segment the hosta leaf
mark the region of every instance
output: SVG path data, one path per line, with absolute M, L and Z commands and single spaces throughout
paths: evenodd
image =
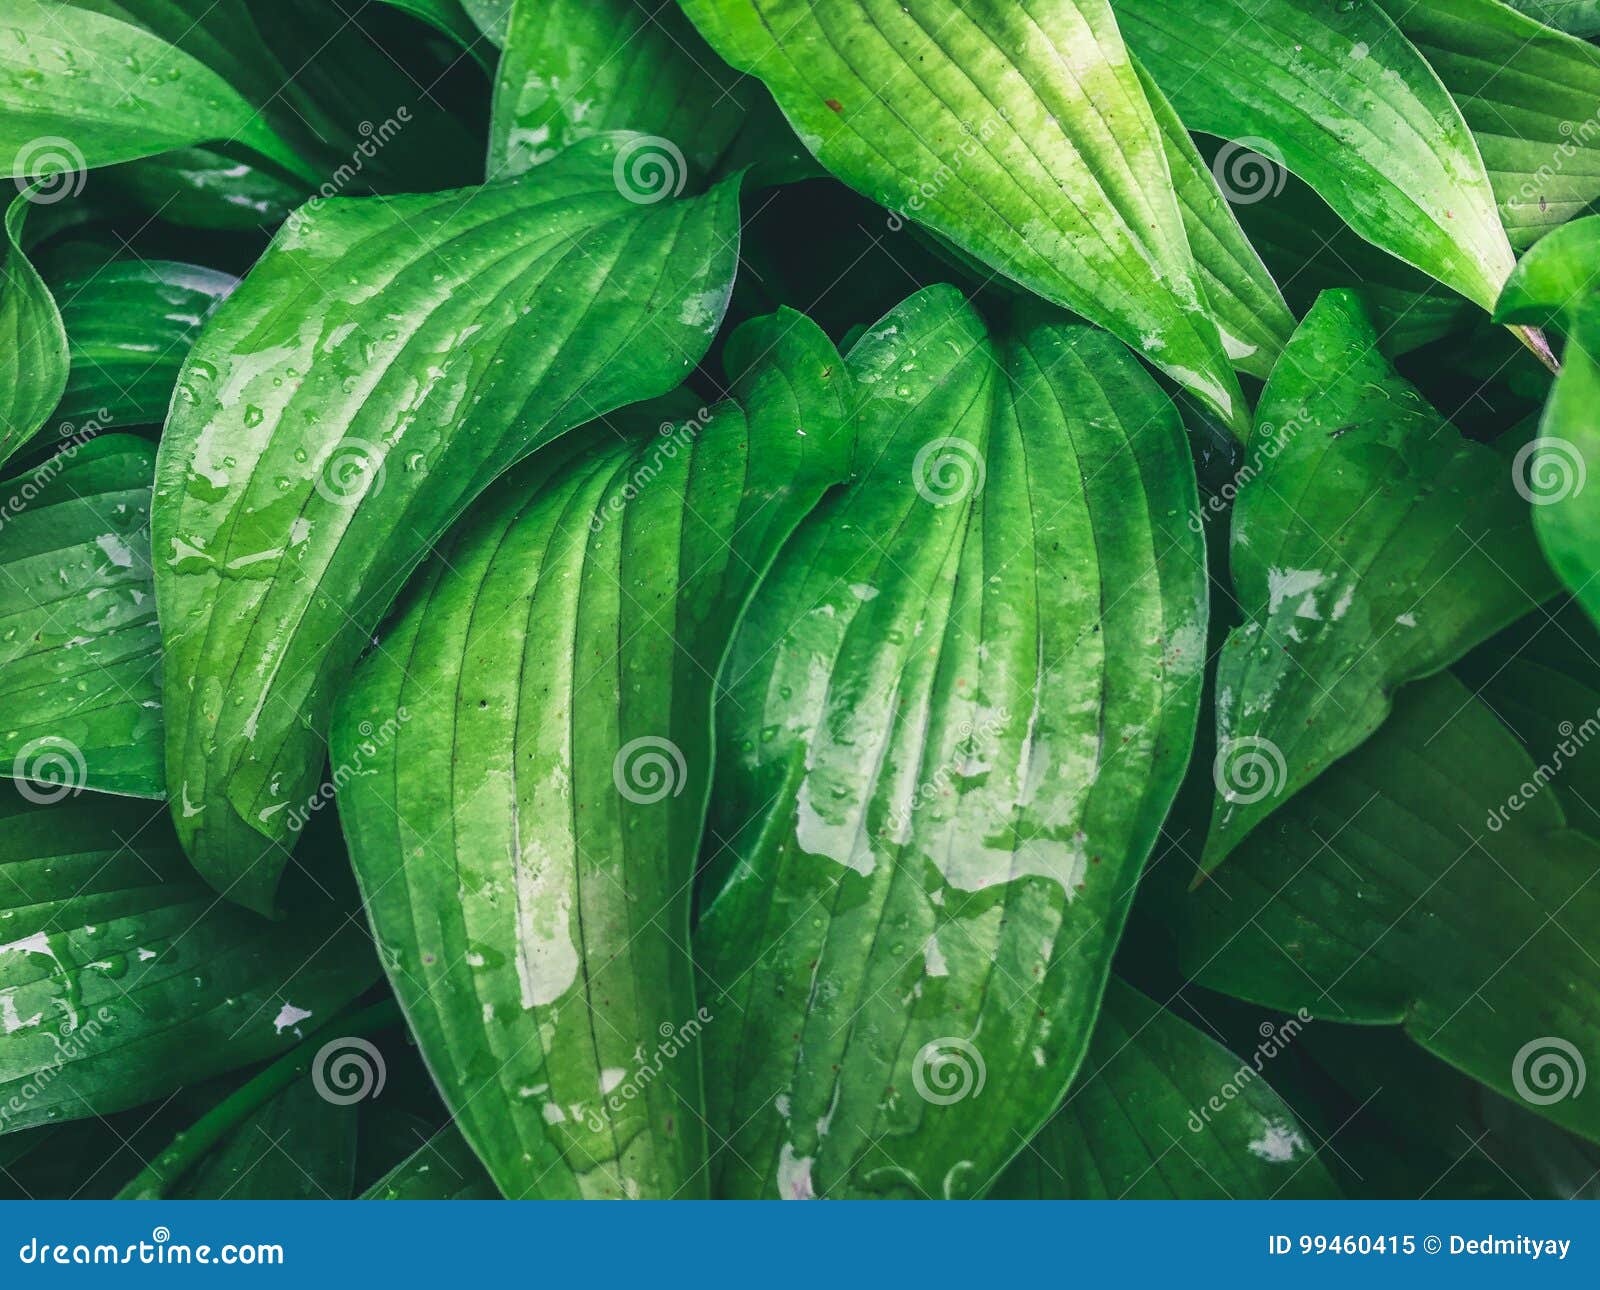
M 1549 234 L 1524 255 L 1496 310 L 1496 321 L 1537 326 L 1557 318 L 1568 335 L 1561 370 L 1544 410 L 1537 438 L 1523 450 L 1516 463 L 1518 483 L 1532 504 L 1534 528 L 1551 565 L 1597 623 L 1600 619 L 1600 472 L 1600 217 L 1588 217 Z
M 1600 1102 L 1573 1095 L 1576 1070 L 1600 1060 L 1600 967 L 1585 945 L 1600 922 L 1600 844 L 1571 830 L 1554 794 L 1538 792 L 1514 812 L 1507 805 L 1536 774 L 1534 760 L 1462 684 L 1446 674 L 1402 691 L 1384 729 L 1286 806 L 1280 818 L 1245 841 L 1222 874 L 1172 905 L 1182 965 L 1200 984 L 1288 1012 L 1304 1007 L 1314 1018 L 1402 1026 L 1420 1045 L 1493 1088 L 1586 1137 L 1600 1140 Z
M 1585 37 L 1600 35 L 1600 0 L 1505 0 L 1512 8 L 1522 11 L 1548 25 L 1576 36 Z
M 704 1120 L 696 1036 L 709 1019 L 697 1008 L 688 943 L 690 896 L 710 774 L 712 686 L 749 589 L 795 524 L 849 468 L 845 365 L 814 324 L 787 312 L 738 334 L 742 353 L 761 356 L 741 388 L 741 405 L 620 442 L 604 425 L 583 432 L 589 448 L 559 466 L 540 456 L 485 495 L 419 584 L 381 648 L 364 663 L 334 725 L 335 764 L 360 768 L 341 787 L 340 804 L 362 888 L 397 994 L 459 1125 L 507 1196 L 668 1196 L 706 1192 Z
M 1402 30 L 1428 60 L 1454 98 L 1472 130 L 1498 199 L 1501 216 L 1514 248 L 1525 248 L 1542 234 L 1582 213 L 1600 194 L 1600 48 L 1544 28 L 1496 0 L 1382 0 Z
M 302 168 L 292 148 L 221 75 L 156 33 L 89 8 L 46 0 L 12 0 L 6 15 L 6 37 L 0 41 L 0 155 L 13 177 L 40 176 L 50 195 L 65 195 L 81 188 L 83 168 L 128 160 L 207 140 L 223 140 L 249 147 L 295 172 Z
M 286 841 L 293 812 L 317 787 L 333 686 L 344 678 L 410 569 L 492 478 L 543 442 L 618 405 L 666 392 L 696 363 L 722 316 L 737 254 L 737 187 L 728 182 L 699 199 L 639 205 L 612 182 L 616 138 L 587 140 L 521 180 L 426 196 L 328 201 L 288 227 L 213 318 L 187 360 L 159 454 L 153 531 L 166 660 L 168 781 L 180 834 L 202 874 L 241 903 L 268 910 L 280 865 L 264 840 Z
M 349 904 L 309 882 L 295 886 L 286 922 L 272 923 L 220 900 L 188 867 L 160 807 L 114 797 L 70 798 L 65 788 L 28 787 L 39 806 L 0 785 L 0 923 L 8 940 L 0 949 L 0 1095 L 7 1131 L 57 1119 L 103 1114 L 165 1096 L 183 1085 L 248 1064 L 292 1046 L 301 1020 L 326 1017 L 363 991 L 379 972 L 365 931 L 350 916 Z
M 475 24 L 490 42 L 497 46 L 504 45 L 507 36 L 514 0 L 462 0 L 462 5 Z
M 517 174 L 546 159 L 570 143 L 600 131 L 627 129 L 650 136 L 625 157 L 620 174 L 641 196 L 681 190 L 687 178 L 686 160 L 708 171 L 744 123 L 751 95 L 737 84 L 745 79 L 720 61 L 675 4 L 649 0 L 518 0 L 512 11 L 508 34 L 496 77 L 489 172 L 492 177 Z
M 1241 1059 L 1197 1027 L 1115 978 L 1109 984 L 1085 1064 L 1063 1104 L 1000 1177 L 991 1195 L 1008 1199 L 1274 1199 L 1334 1197 L 1339 1193 L 1317 1155 L 1315 1141 L 1248 1059 Z
M 1240 226 L 1188 132 L 1155 82 L 1139 67 L 1140 79 L 1161 134 L 1187 236 L 1226 352 L 1237 369 L 1266 380 L 1296 324 L 1274 280 Z
M 715 885 L 695 938 L 714 1025 L 707 1028 L 707 1086 L 721 1191 L 738 1196 L 973 1195 L 1056 1106 L 1084 1053 L 1132 890 L 1191 749 L 1206 628 L 1204 549 L 1185 521 L 1197 504 L 1188 450 L 1176 411 L 1117 341 L 1092 328 L 1024 315 L 993 335 L 952 287 L 914 295 L 857 343 L 848 364 L 862 388 L 856 480 L 805 523 L 757 595 L 734 646 L 719 712 Z
M 457 1128 L 451 1124 L 430 1139 L 365 1192 L 362 1199 L 401 1200 L 491 1200 L 500 1198 L 500 1193 Z
M 1212 406 L 1241 433 L 1246 412 L 1208 310 L 1173 189 L 1160 131 L 1105 0 L 984 0 L 962 4 L 951 0 L 684 0 L 684 9 L 728 62 L 763 79 L 809 149 L 836 175 L 874 200 L 925 226 L 1024 287 L 1111 330 Z
M 0 335 L 11 358 L 0 366 L 0 465 L 25 443 L 43 424 L 57 404 L 66 385 L 69 364 L 67 340 L 55 300 L 25 252 L 22 244 L 23 228 L 33 200 L 41 195 L 41 190 L 28 189 L 18 194 L 7 207 L 3 240 L 0 244 Z
M 206 148 L 194 147 L 177 149 L 106 170 L 96 177 L 113 189 L 122 200 L 174 224 L 205 229 L 253 230 L 278 224 L 306 197 L 303 188 L 282 180 L 265 168 L 254 166 Z
M 0 515 L 0 713 L 0 775 L 146 797 L 163 797 L 159 632 L 150 559 L 149 512 L 155 448 L 133 436 L 109 435 L 69 445 L 38 468 L 0 483 L 0 497 L 7 499 Z
M 1231 576 L 1246 623 L 1231 632 L 1218 661 L 1216 782 L 1219 798 L 1204 857 L 1211 869 L 1259 822 L 1380 726 L 1396 686 L 1438 671 L 1554 592 L 1506 457 L 1463 438 L 1382 358 L 1370 320 L 1350 292 L 1328 292 L 1320 299 L 1294 337 L 1263 394 L 1250 453 L 1255 470 L 1240 488 L 1231 526 Z
M 1374 0 L 1214 0 L 1202 8 L 1176 7 L 1164 0 L 1113 0 L 1128 45 L 1166 92 L 1187 126 L 1263 151 L 1309 182 L 1358 233 L 1489 309 L 1514 262 L 1481 157 L 1462 115 L 1437 76 Z
M 122 427 L 164 422 L 180 367 L 206 319 L 238 283 L 232 275 L 194 265 L 141 259 L 115 261 L 79 278 L 70 278 L 59 285 L 62 319 L 67 331 L 71 368 L 58 416 L 71 419 L 88 418 Z

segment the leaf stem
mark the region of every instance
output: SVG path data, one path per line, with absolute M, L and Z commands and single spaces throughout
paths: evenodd
M 1560 375 L 1561 365 L 1542 330 L 1536 327 L 1524 326 L 1510 326 L 1510 330 L 1525 347 L 1532 352 L 1553 375 Z

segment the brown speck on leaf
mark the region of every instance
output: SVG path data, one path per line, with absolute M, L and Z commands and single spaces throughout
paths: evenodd
M 833 112 L 839 113 L 843 110 L 842 105 L 837 99 L 829 98 L 825 100 L 826 106 L 830 108 Z

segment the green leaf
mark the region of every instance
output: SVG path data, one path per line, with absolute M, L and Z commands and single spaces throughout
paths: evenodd
M 483 68 L 492 74 L 496 63 L 495 44 L 484 35 L 461 0 L 382 0 L 382 2 L 408 13 L 451 38 Z M 352 22 L 359 17 L 359 1 Z
M 859 384 L 857 479 L 804 524 L 755 599 L 734 645 L 720 703 L 713 864 L 695 947 L 715 1025 L 707 1028 L 707 1082 L 720 1191 L 737 1196 L 973 1195 L 1057 1105 L 1083 1055 L 1134 885 L 1190 753 L 1207 628 L 1202 539 L 1184 521 L 1198 505 L 1189 453 L 1177 411 L 1118 342 L 1090 327 L 1024 315 L 993 334 L 953 287 L 916 294 L 857 343 L 848 363 Z
M 646 0 L 520 0 L 514 7 L 496 79 L 491 131 L 489 173 L 492 178 L 521 173 L 576 141 L 602 131 L 626 129 L 647 135 L 623 163 L 628 183 L 642 194 L 680 192 L 688 178 L 687 163 L 708 172 L 742 126 L 754 98 L 739 83 L 746 80 L 720 61 L 675 4 Z
M 52 195 L 80 191 L 83 169 L 151 155 L 206 140 L 237 141 L 295 172 L 305 173 L 292 148 L 221 75 L 154 32 L 85 7 L 42 0 L 13 0 L 6 15 L 6 38 L 0 41 L 0 152 L 13 178 L 41 176 Z
M 1453 97 L 1472 130 L 1498 201 L 1501 217 L 1514 248 L 1524 249 L 1547 231 L 1578 216 L 1600 196 L 1600 115 L 1600 48 L 1543 27 L 1496 0 L 1383 0 L 1399 27 L 1427 59 Z
M 731 181 L 699 199 L 640 205 L 613 184 L 614 137 L 585 141 L 521 180 L 442 194 L 326 202 L 289 226 L 215 315 L 187 360 L 160 450 L 152 531 L 166 658 L 167 768 L 179 833 L 202 875 L 245 905 L 268 911 L 281 864 L 264 840 L 286 841 L 292 813 L 317 789 L 332 698 L 409 572 L 472 499 L 503 470 L 544 442 L 617 406 L 669 390 L 696 364 L 722 316 L 737 256 L 738 191 Z
M 334 721 L 333 758 L 352 770 L 338 798 L 360 880 L 397 994 L 458 1123 L 507 1197 L 672 1196 L 705 1192 L 705 1147 L 697 1036 L 712 1021 L 696 1003 L 688 941 L 690 898 L 710 776 L 712 686 L 750 589 L 796 523 L 849 468 L 845 364 L 813 323 L 788 312 L 740 331 L 735 350 L 760 357 L 741 383 L 740 402 L 623 442 L 603 424 L 581 434 L 586 450 L 558 464 L 541 455 L 487 494 L 416 586 L 393 629 L 360 669 Z
M 514 0 L 462 0 L 463 7 L 475 24 L 490 42 L 496 46 L 503 46 L 507 37 Z
M 1109 984 L 1085 1063 L 1064 1103 L 998 1179 L 991 1196 L 1003 1199 L 1309 1199 L 1337 1197 L 1338 1191 L 1294 1113 L 1261 1077 L 1259 1061 L 1243 1060 L 1198 1028 L 1115 977 Z
M 280 224 L 306 197 L 305 188 L 285 182 L 267 169 L 250 165 L 204 147 L 178 149 L 110 168 L 97 175 L 120 200 L 172 224 L 202 229 L 255 230 Z
M 1446 674 L 1400 692 L 1391 718 L 1375 736 L 1285 807 L 1277 823 L 1246 838 L 1221 875 L 1171 903 L 1181 965 L 1199 984 L 1287 1012 L 1303 1008 L 1317 1019 L 1402 1026 L 1422 1047 L 1530 1109 L 1588 1138 L 1600 1140 L 1600 1102 L 1574 1095 L 1575 1058 L 1592 1068 L 1600 1058 L 1600 1022 L 1592 1003 L 1600 992 L 1600 967 L 1584 943 L 1600 920 L 1600 843 L 1571 830 L 1555 795 L 1539 791 L 1512 809 L 1536 774 L 1535 763 L 1490 711 L 1453 677 Z
M 1219 797 L 1203 864 L 1211 870 L 1263 819 L 1379 727 L 1396 686 L 1436 672 L 1555 592 L 1506 459 L 1487 447 L 1463 439 L 1381 355 L 1371 322 L 1351 292 L 1324 294 L 1294 337 L 1263 394 L 1231 528 L 1231 576 L 1246 622 L 1231 632 L 1218 662 L 1215 779 Z
M 1135 64 L 1161 135 L 1187 235 L 1225 350 L 1236 369 L 1266 380 L 1297 324 L 1270 273 L 1246 236 L 1213 175 L 1169 102 L 1146 72 Z
M 62 319 L 67 332 L 71 368 L 57 416 L 74 420 L 86 418 L 123 427 L 164 423 L 180 367 L 203 324 L 238 283 L 232 275 L 194 265 L 155 260 L 116 260 L 80 277 L 71 277 L 59 285 Z
M 1482 160 L 1460 111 L 1432 69 L 1373 0 L 1214 0 L 1200 9 L 1174 7 L 1165 0 L 1113 0 L 1129 46 L 1169 96 L 1186 125 L 1251 148 L 1306 179 L 1359 234 L 1489 309 L 1514 262 Z
M 55 300 L 23 249 L 23 227 L 33 202 L 48 195 L 43 187 L 25 187 L 6 208 L 4 242 L 0 244 L 0 333 L 13 359 L 0 366 L 0 465 L 43 426 L 60 399 L 68 377 L 67 339 Z
M 1600 0 L 1505 0 L 1511 7 L 1526 13 L 1547 25 L 1580 37 L 1600 36 Z
M 1600 481 L 1600 301 L 1600 215 L 1577 221 L 1547 235 L 1522 258 L 1495 311 L 1497 321 L 1538 326 L 1557 318 L 1568 334 L 1560 372 L 1544 409 L 1537 438 L 1524 448 L 1515 463 L 1518 487 L 1532 504 L 1534 530 L 1552 567 L 1596 622 L 1600 622 Z
M 67 800 L 64 789 L 27 788 L 39 805 L 0 785 L 0 921 L 9 939 L 0 949 L 0 1096 L 6 1132 L 59 1119 L 104 1114 L 166 1096 L 179 1087 L 251 1063 L 292 1046 L 301 1020 L 328 1016 L 367 988 L 378 972 L 366 932 L 350 916 L 350 904 L 312 883 L 296 884 L 288 899 L 289 921 L 274 924 L 219 900 L 188 867 L 160 807 L 114 796 Z
M 151 798 L 163 798 L 159 633 L 150 559 L 149 512 L 155 448 L 144 440 L 127 435 L 110 435 L 75 443 L 31 471 L 0 484 L 0 618 L 0 774 L 63 785 L 61 791 L 85 788 Z
M 443 1129 L 366 1191 L 361 1199 L 378 1200 L 500 1200 L 500 1193 L 457 1128 L 451 1125 Z
M 872 199 L 944 236 L 994 271 L 1112 331 L 1213 407 L 1242 435 L 1247 412 L 1206 306 L 1205 287 L 1189 248 L 1158 125 L 1125 50 L 1107 0 L 1062 0 L 1040 15 L 1003 0 L 923 0 L 865 6 L 845 0 L 684 0 L 684 9 L 728 62 L 763 79 L 810 151 L 834 174 Z

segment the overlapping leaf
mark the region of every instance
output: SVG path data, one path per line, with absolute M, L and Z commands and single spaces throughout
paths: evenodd
M 1246 412 L 1209 311 L 1172 184 L 1159 127 L 1124 47 L 1107 0 L 984 0 L 977 4 L 940 0 L 859 4 L 851 0 L 685 0 L 684 9 L 726 61 L 763 79 L 806 145 L 829 170 L 871 198 L 940 234 L 999 273 L 1115 332 L 1242 431 Z
M 150 557 L 149 513 L 155 451 L 146 441 L 121 434 L 68 444 L 59 455 L 0 484 L 0 714 L 0 775 L 156 798 L 163 796 L 160 643 Z
M 690 895 L 710 774 L 712 685 L 750 588 L 796 523 L 849 468 L 848 379 L 837 353 L 810 321 L 787 312 L 739 333 L 739 350 L 753 362 L 736 405 L 621 442 L 602 424 L 582 433 L 587 450 L 559 465 L 541 455 L 489 493 L 419 584 L 381 648 L 363 666 L 334 726 L 335 762 L 357 768 L 339 796 L 358 873 L 396 991 L 461 1127 L 507 1196 L 667 1196 L 705 1192 L 705 1140 L 699 1062 L 700 1031 L 717 1025 L 696 1004 L 688 942 Z
M 1483 161 L 1460 111 L 1432 69 L 1374 0 L 1213 0 L 1202 7 L 1176 7 L 1164 0 L 1112 0 L 1129 46 L 1169 96 L 1186 125 L 1266 154 L 1309 182 L 1358 233 L 1489 309 L 1514 263 Z
M 1539 551 L 1508 457 L 1462 438 L 1381 355 L 1372 323 L 1350 292 L 1326 292 L 1293 338 L 1261 399 L 1248 469 L 1231 521 L 1231 576 L 1246 622 L 1231 633 L 1218 662 L 1216 782 L 1219 798 L 1204 858 L 1211 869 L 1260 821 L 1379 727 L 1395 686 L 1436 672 L 1552 594 L 1556 588 Z
M 1197 504 L 1186 444 L 1174 409 L 1114 339 L 1090 328 L 1025 316 L 992 335 L 955 290 L 934 287 L 908 300 L 857 343 L 848 362 L 862 388 L 856 480 L 806 522 L 757 596 L 736 640 L 720 705 L 711 896 L 695 938 L 709 1009 L 707 1080 L 720 1189 L 731 1196 L 971 1195 L 981 1190 L 1056 1105 L 1085 1050 L 1132 889 L 1189 754 L 1205 640 L 1205 572 L 1201 540 L 1184 521 Z
M 616 139 L 588 139 L 521 180 L 429 196 L 330 201 L 288 228 L 214 317 L 186 362 L 159 455 L 153 533 L 166 660 L 169 788 L 184 845 L 206 878 L 252 908 L 270 909 L 279 866 L 264 839 L 285 840 L 291 815 L 318 786 L 333 685 L 346 675 L 407 574 L 473 497 L 514 461 L 569 428 L 619 405 L 665 392 L 683 378 L 711 340 L 730 290 L 737 245 L 737 188 L 729 182 L 698 199 L 641 205 L 617 190 L 613 177 Z
M 11 360 L 0 367 L 0 465 L 42 426 L 61 397 L 68 375 L 67 340 L 56 302 L 22 247 L 23 227 L 38 191 L 30 188 L 18 194 L 10 203 L 5 216 L 4 239 L 0 243 L 0 336 L 4 337 Z

